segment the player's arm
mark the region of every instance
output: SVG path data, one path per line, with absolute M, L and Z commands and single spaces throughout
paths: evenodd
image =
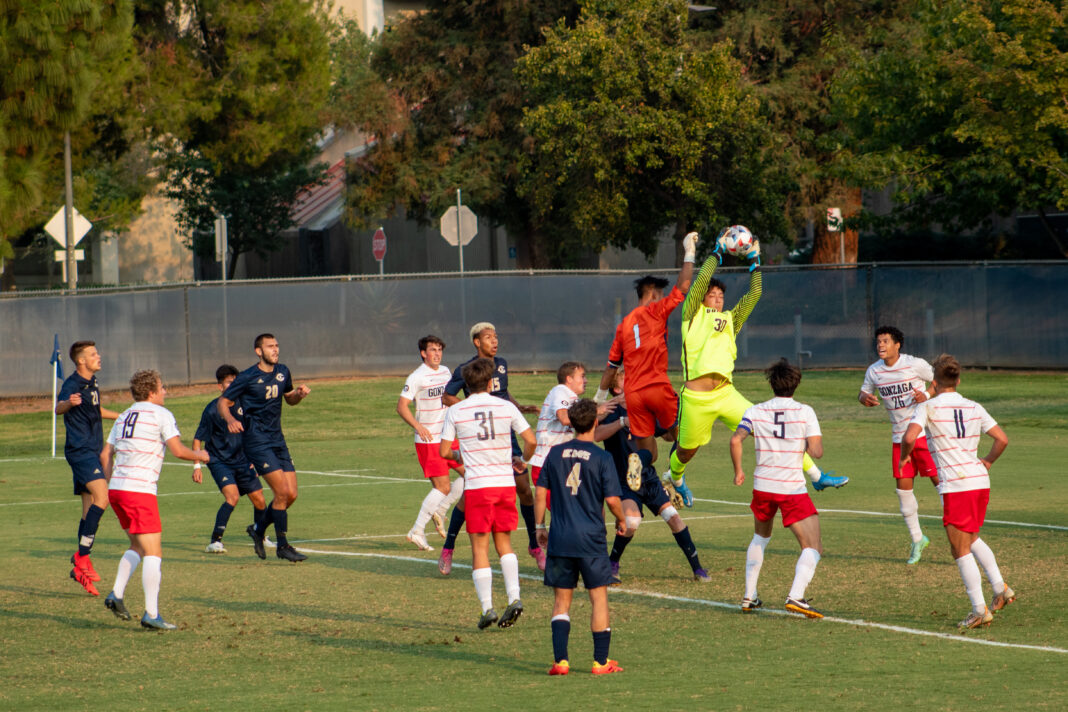
M 682 239 L 684 252 L 683 264 L 676 281 L 676 286 L 681 292 L 687 293 L 692 283 L 693 275 L 693 266 L 696 255 L 696 246 L 699 236 L 697 232 L 690 232 Z
M 994 441 L 988 454 L 980 460 L 988 471 L 996 460 L 1000 457 L 1007 447 L 1008 443 L 1008 438 L 1000 426 L 996 425 L 985 432 L 992 437 Z
M 621 506 L 621 499 L 617 496 L 608 496 L 604 500 L 610 511 L 616 520 L 616 533 L 623 536 L 627 530 L 624 513 Z
M 874 395 L 874 393 L 866 391 L 862 388 L 858 394 L 858 400 L 860 404 L 866 407 L 873 407 L 879 405 L 879 401 L 878 397 Z
M 814 435 L 806 437 L 806 453 L 815 459 L 821 458 L 823 454 L 822 437 L 821 435 Z
M 521 405 L 509 392 L 508 397 L 510 402 L 522 413 L 526 414 L 539 413 L 541 409 L 537 406 L 531 405 Z
M 110 482 L 113 470 L 114 460 L 114 449 L 111 443 L 105 443 L 103 449 L 100 454 L 100 458 L 101 466 L 105 476 L 106 481 Z
M 905 462 L 909 457 L 914 447 L 917 440 L 923 431 L 923 427 L 919 424 L 911 421 L 902 438 L 900 449 L 900 462 Z
M 100 407 L 100 413 L 101 417 L 106 419 L 115 420 L 119 417 L 120 413 L 111 410 L 103 407 Z
M 209 462 L 210 458 L 209 454 L 204 450 L 198 449 L 190 449 L 183 444 L 179 436 L 175 436 L 168 439 L 166 443 L 168 450 L 177 458 L 190 461 L 196 461 L 205 463 Z
M 535 488 L 535 493 L 534 514 L 536 525 L 536 539 L 539 546 L 546 547 L 548 543 L 548 531 L 545 522 L 547 498 L 548 489 L 539 484 Z M 548 481 L 548 477 L 544 478 L 539 477 L 539 482 Z
M 284 394 L 284 398 L 289 405 L 294 406 L 298 404 L 310 394 L 310 388 L 306 385 L 302 385 Z
M 594 440 L 597 442 L 603 442 L 628 426 L 628 420 L 626 416 L 622 416 L 617 419 L 608 423 L 598 423 L 594 432 Z
M 230 411 L 236 402 L 224 396 L 220 396 L 217 402 L 217 409 L 220 416 L 226 423 L 228 431 L 232 433 L 242 433 L 244 429 L 242 422 L 233 417 Z
M 711 280 L 722 259 L 718 242 L 716 250 L 705 260 L 696 277 L 692 282 L 687 292 L 686 297 L 683 303 L 682 320 L 687 321 L 691 320 L 701 306 Z
M 536 438 L 533 429 L 529 428 L 517 434 L 523 451 L 522 458 L 525 464 L 528 464 L 534 453 L 536 448 Z
M 398 400 L 396 411 L 403 421 L 415 430 L 415 431 L 424 442 L 430 442 L 433 438 L 429 430 L 417 421 L 409 408 L 413 400 L 401 396 Z
M 753 311 L 762 294 L 762 273 L 760 269 L 759 260 L 751 266 L 749 290 L 739 301 L 731 311 L 735 334 L 739 333 L 742 327 Z
M 198 484 L 203 482 L 201 462 L 196 461 L 193 468 L 192 480 Z M 194 437 L 192 444 L 192 448 L 194 451 L 203 449 L 203 443 L 198 438 Z
M 745 473 L 742 466 L 743 444 L 746 438 L 750 435 L 750 431 L 745 427 L 740 424 L 732 436 L 730 442 L 730 453 L 735 473 L 734 484 L 739 485 L 743 484 L 745 480 Z

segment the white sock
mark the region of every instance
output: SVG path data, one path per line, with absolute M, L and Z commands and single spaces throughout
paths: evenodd
M 900 510 L 910 535 L 914 543 L 921 541 L 923 535 L 920 527 L 918 515 L 918 503 L 913 490 L 907 490 L 895 489 L 900 503 Z
M 482 609 L 483 613 L 492 608 L 492 570 L 489 567 L 480 569 L 473 569 L 472 576 L 477 596 Z
M 971 544 L 971 552 L 980 566 L 985 572 L 995 594 L 1003 593 L 1006 587 L 1000 572 L 994 553 L 985 542 L 978 538 Z
M 145 611 L 150 618 L 155 618 L 159 615 L 158 606 L 158 600 L 162 575 L 161 574 L 161 557 L 155 556 L 145 556 L 142 569 L 142 580 L 145 596 Z
M 795 567 L 795 576 L 790 590 L 789 597 L 798 600 L 804 599 L 807 587 L 814 575 L 816 567 L 821 557 L 817 550 L 810 548 L 806 548 L 802 550 Z
M 427 494 L 422 503 L 414 524 L 412 530 L 418 533 L 423 533 L 432 514 L 438 507 L 440 502 L 447 496 L 436 488 L 431 488 L 430 492 Z
M 450 507 L 456 503 L 463 494 L 465 481 L 463 477 L 457 477 L 452 481 L 449 492 L 444 498 L 439 505 L 437 512 L 442 518 L 446 515 Z
M 809 478 L 812 482 L 816 482 L 821 478 L 822 473 L 818 466 L 814 465 L 805 471 Z
M 770 541 L 770 537 L 765 537 L 755 534 L 747 550 L 747 555 L 745 577 L 745 598 L 756 599 L 758 590 L 757 585 L 764 558 L 765 549 Z
M 981 614 L 985 611 L 986 607 L 982 589 L 982 580 L 980 571 L 973 554 L 970 553 L 956 560 L 968 596 L 972 605 L 973 612 Z
M 517 555 L 513 552 L 500 557 L 500 563 L 504 580 L 507 598 L 509 604 L 520 598 L 520 590 L 519 567 Z
M 129 580 L 141 560 L 139 554 L 131 549 L 125 552 L 119 563 L 115 582 L 112 590 L 117 598 L 122 599 Z

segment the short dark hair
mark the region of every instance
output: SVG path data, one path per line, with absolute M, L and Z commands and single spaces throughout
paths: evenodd
M 276 338 L 273 334 L 269 333 L 263 333 L 255 337 L 254 344 L 254 348 L 259 348 L 262 346 L 262 342 L 267 339 L 274 339 Z
M 584 398 L 577 401 L 569 407 L 567 412 L 571 425 L 577 434 L 582 434 L 587 433 L 596 426 L 597 416 L 597 404 L 592 400 Z
M 440 338 L 434 335 L 427 335 L 418 340 L 418 348 L 421 353 L 426 350 L 428 345 L 433 344 L 438 344 L 444 351 L 445 347 L 445 342 Z
M 885 325 L 876 329 L 875 334 L 876 341 L 879 336 L 885 334 L 890 336 L 893 342 L 903 347 L 905 339 L 904 334 L 897 328 L 893 326 Z
M 934 379 L 937 385 L 945 387 L 954 387 L 960 379 L 961 371 L 961 367 L 959 361 L 953 356 L 945 353 L 937 357 L 933 363 Z
M 711 278 L 706 289 L 705 295 L 702 295 L 702 298 L 710 292 L 713 288 L 717 288 L 726 295 L 726 285 L 720 280 L 715 278 Z
M 85 349 L 91 346 L 95 346 L 95 342 L 90 340 L 75 341 L 70 348 L 69 353 L 72 363 L 76 367 L 78 358 Z
M 155 391 L 162 385 L 162 378 L 158 371 L 149 369 L 137 371 L 131 378 L 130 383 L 130 392 L 135 401 L 139 402 L 147 400 L 150 394 Z
M 649 275 L 647 275 L 633 282 L 636 290 L 638 298 L 641 299 L 647 290 L 663 290 L 669 284 L 669 280 Z
M 216 378 L 218 383 L 222 383 L 227 377 L 234 376 L 236 377 L 239 373 L 238 369 L 234 366 L 229 364 L 223 364 L 218 367 L 215 373 Z
M 576 371 L 580 369 L 586 371 L 587 369 L 584 363 L 575 361 L 566 361 L 558 368 L 557 375 L 558 384 L 562 384 Z
M 784 357 L 766 369 L 764 373 L 775 395 L 779 397 L 792 397 L 801 381 L 802 373 L 799 368 L 789 363 L 790 362 Z
M 462 372 L 462 376 L 467 387 L 470 392 L 475 393 L 482 392 L 486 390 L 495 370 L 495 365 L 493 360 L 485 358 L 477 358 L 463 367 Z

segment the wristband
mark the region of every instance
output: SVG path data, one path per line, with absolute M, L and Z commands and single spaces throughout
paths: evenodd
M 596 393 L 594 398 L 595 402 L 601 403 L 607 401 L 609 396 L 609 392 L 607 389 L 603 389 L 599 388 Z
M 543 523 L 541 524 L 536 524 L 536 530 L 547 530 L 548 527 Z
M 202 465 L 200 462 L 196 462 L 194 465 L 194 469 L 202 469 Z

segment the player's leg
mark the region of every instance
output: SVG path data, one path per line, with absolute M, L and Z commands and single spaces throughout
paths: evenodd
M 71 556 L 72 569 L 71 576 L 91 593 L 92 584 L 101 578 L 93 566 L 90 555 L 101 519 L 108 506 L 108 486 L 98 460 L 86 459 L 87 460 L 71 464 L 74 475 L 75 493 L 80 495 L 82 507 L 82 516 L 79 522 L 77 551 Z
M 621 558 L 627 546 L 633 539 L 642 521 L 642 515 L 639 502 L 636 498 L 636 493 L 631 493 L 628 488 L 621 498 L 621 506 L 625 515 L 626 530 L 624 534 L 616 533 L 609 556 L 611 579 L 608 585 L 618 585 L 622 582 L 619 576 Z
M 432 515 L 438 508 L 443 500 L 447 497 L 450 487 L 448 477 L 448 468 L 443 467 L 444 472 L 434 475 L 426 474 L 431 483 L 431 488 L 422 502 L 414 523 L 407 535 L 407 540 L 421 550 L 432 552 L 433 548 L 426 542 L 425 528 Z M 423 472 L 427 472 L 425 466 Z
M 225 499 L 217 512 L 214 525 L 209 544 L 205 549 L 205 553 L 226 553 L 222 541 L 228 522 L 240 498 L 239 488 L 236 483 L 223 484 L 219 489 Z
M 805 592 L 813 577 L 822 554 L 822 547 L 818 515 L 814 513 L 794 522 L 793 517 L 800 515 L 783 505 L 783 522 L 794 534 L 802 549 L 795 567 L 795 574 L 785 608 L 790 611 L 800 613 L 810 618 L 822 618 L 823 614 L 810 606 L 805 598 Z M 809 499 L 808 494 L 796 496 L 805 500 Z M 811 511 L 816 512 L 810 501 L 806 507 L 811 507 Z
M 523 612 L 523 605 L 520 599 L 520 584 L 518 559 L 512 548 L 511 535 L 518 525 L 518 518 L 514 503 L 514 495 L 509 488 L 494 488 L 492 499 L 492 527 L 494 544 L 498 554 L 508 602 L 508 606 L 502 614 L 498 623 L 498 627 L 505 628 L 512 626 Z
M 569 673 L 568 647 L 570 630 L 570 621 L 569 612 L 573 597 L 574 589 L 572 584 L 572 588 L 554 587 L 554 601 L 552 615 L 550 623 L 554 658 L 554 664 L 548 673 L 551 675 L 565 675 Z
M 670 456 L 670 477 L 664 477 L 665 483 L 670 483 L 683 499 L 683 504 L 687 507 L 693 507 L 693 496 L 684 478 L 686 466 L 700 448 L 711 440 L 711 431 L 719 412 L 719 404 L 723 397 L 723 388 L 708 392 L 692 391 L 684 388 L 679 400 L 678 423 L 678 438 Z
M 143 551 L 133 535 L 128 532 L 132 522 L 122 505 L 121 499 L 125 493 L 117 492 L 111 492 L 108 497 L 122 528 L 129 538 L 130 546 L 121 558 L 117 569 L 115 581 L 111 591 L 105 599 L 105 607 L 113 612 L 115 616 L 123 620 L 130 620 L 131 616 L 124 604 L 124 593 L 129 580 L 139 564 L 143 556 Z
M 657 460 L 658 452 L 655 436 L 656 430 L 656 416 L 654 410 L 646 401 L 648 394 L 652 389 L 646 388 L 635 391 L 625 391 L 625 400 L 629 426 L 636 450 L 646 449 L 650 454 L 653 462 Z
M 892 443 L 892 472 L 895 483 L 895 492 L 899 500 L 899 508 L 910 537 L 910 552 L 906 563 L 911 565 L 919 562 L 930 541 L 923 533 L 920 525 L 918 513 L 919 506 L 914 491 L 914 478 L 917 473 L 912 461 L 908 461 L 899 466 L 901 443 Z
M 471 531 L 469 524 L 468 533 L 472 549 L 472 578 L 476 593 L 482 613 L 478 625 L 481 630 L 496 622 L 498 617 L 492 605 L 492 570 L 489 564 L 489 545 L 490 535 L 489 531 L 481 532 Z
M 762 519 L 761 517 L 767 515 L 754 512 L 754 535 L 747 550 L 745 576 L 745 591 L 741 607 L 743 613 L 750 613 L 763 606 L 758 594 L 758 583 L 766 549 L 772 535 L 774 511 L 770 518 Z
M 431 516 L 440 537 L 447 538 L 447 530 L 445 524 L 445 517 L 449 510 L 461 497 L 465 483 L 464 476 L 465 471 L 462 465 L 451 468 L 457 470 L 458 476 L 452 480 L 447 496 L 439 503 L 438 507 Z M 450 463 L 450 466 L 455 465 L 455 463 Z
M 457 500 L 450 518 L 448 530 L 442 549 L 438 564 L 439 572 L 443 575 L 447 575 L 451 572 L 452 560 L 456 539 L 465 522 L 465 502 L 466 496 L 464 495 Z
M 534 497 L 528 468 L 521 473 L 516 473 L 514 478 L 516 492 L 519 502 L 519 512 L 523 519 L 528 536 L 528 542 L 527 546 L 528 552 L 535 560 L 539 570 L 545 571 L 545 551 L 538 545 L 536 537 L 536 524 L 534 516 Z
M 675 507 L 667 499 L 667 495 L 663 494 L 662 500 L 657 502 L 650 508 L 657 512 L 669 527 L 677 544 L 684 555 L 692 571 L 694 580 L 707 583 L 711 582 L 711 578 L 706 570 L 702 567 L 695 543 L 693 541 L 688 527 L 682 519 Z M 662 486 L 659 491 L 663 493 Z
M 142 582 L 145 599 L 145 612 L 141 620 L 141 625 L 146 628 L 161 630 L 172 630 L 178 627 L 168 622 L 160 615 L 158 601 L 162 577 L 161 566 L 162 557 L 161 532 L 134 534 L 140 548 L 144 551 L 142 569 Z
M 591 607 L 591 632 L 593 640 L 594 658 L 592 674 L 606 674 L 624 671 L 616 661 L 610 659 L 611 628 L 610 624 L 606 580 L 607 571 L 606 560 L 602 555 L 597 557 L 585 557 L 580 560 L 583 582 L 588 591 Z

